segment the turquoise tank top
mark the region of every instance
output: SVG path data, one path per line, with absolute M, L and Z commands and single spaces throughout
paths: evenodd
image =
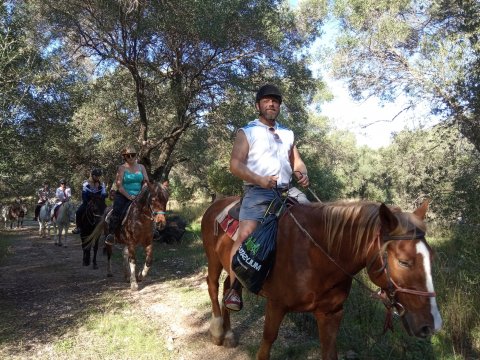
M 141 171 L 133 173 L 131 173 L 127 170 L 124 170 L 123 179 L 123 186 L 126 191 L 129 195 L 133 195 L 136 196 L 140 191 L 142 186 L 143 176 L 142 172 Z

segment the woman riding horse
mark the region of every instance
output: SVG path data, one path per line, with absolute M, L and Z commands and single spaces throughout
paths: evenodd
M 136 154 L 137 154 L 136 149 L 132 146 L 128 146 L 123 149 L 121 153 L 124 160 L 124 164 L 120 165 L 117 171 L 116 178 L 116 184 L 117 190 L 113 206 L 113 211 L 111 215 L 108 230 L 108 234 L 105 240 L 106 245 L 113 245 L 115 239 L 114 235 L 122 220 L 126 211 L 132 202 L 140 192 L 143 185 L 149 182 L 145 167 L 141 164 L 137 163 Z
M 66 181 L 63 177 L 59 182 L 60 186 L 57 188 L 55 193 L 56 201 L 55 205 L 52 212 L 52 221 L 55 216 L 60 205 L 70 200 L 71 196 L 72 196 L 70 187 L 67 186 Z

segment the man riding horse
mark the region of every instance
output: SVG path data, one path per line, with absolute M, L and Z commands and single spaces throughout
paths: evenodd
M 296 175 L 298 184 L 306 188 L 309 184 L 306 167 L 295 144 L 293 131 L 279 124 L 276 120 L 279 114 L 282 101 L 282 95 L 276 86 L 268 84 L 261 87 L 256 94 L 255 105 L 259 115 L 258 119 L 252 121 L 238 131 L 233 147 L 230 163 L 231 173 L 244 181 L 244 196 L 240 210 L 238 237 L 231 250 L 230 257 L 231 260 L 244 240 L 254 231 L 266 212 L 268 204 L 275 198 L 274 188 L 288 191 L 288 196 L 296 198 L 301 203 L 308 202 L 307 198 L 300 190 L 290 186 L 292 174 Z M 236 312 L 242 308 L 242 301 L 239 282 L 235 278 L 235 274 L 232 269 L 229 274 L 231 287 L 224 300 L 225 307 Z
M 83 183 L 82 188 L 82 203 L 79 207 L 76 212 L 76 228 L 71 232 L 75 234 L 79 234 L 81 230 L 80 220 L 81 220 L 86 210 L 88 202 L 94 197 L 99 197 L 104 200 L 107 196 L 105 184 L 100 181 L 100 176 L 102 175 L 102 171 L 97 168 L 92 169 L 90 178 Z

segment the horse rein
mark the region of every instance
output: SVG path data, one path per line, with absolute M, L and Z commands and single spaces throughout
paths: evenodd
M 150 215 L 148 215 L 144 213 L 142 214 L 154 222 L 157 223 L 154 218 L 157 215 L 165 215 L 168 213 L 165 211 L 155 211 L 152 206 L 150 201 L 151 197 L 151 194 L 148 188 L 146 187 L 144 191 L 148 191 L 148 195 L 147 200 L 148 204 L 148 208 L 150 211 Z M 135 202 L 138 196 L 138 194 L 132 202 L 132 203 Z
M 388 252 L 385 250 L 382 257 L 382 265 L 378 272 L 384 272 L 387 279 L 387 289 L 380 288 L 377 292 L 373 291 L 362 281 L 356 276 L 349 273 L 319 244 L 318 244 L 308 232 L 299 222 L 292 213 L 288 207 L 287 211 L 298 227 L 316 247 L 320 249 L 322 253 L 346 275 L 359 284 L 370 293 L 370 297 L 381 300 L 385 307 L 387 312 L 384 327 L 384 333 L 389 329 L 393 331 L 392 315 L 392 311 L 401 318 L 405 313 L 405 309 L 403 305 L 394 298 L 398 292 L 427 297 L 435 297 L 437 293 L 404 288 L 399 286 L 391 277 L 388 265 Z M 383 234 L 383 237 L 378 233 L 376 242 L 380 242 L 381 237 L 383 241 L 396 240 L 414 240 L 419 239 L 425 241 L 425 232 L 419 231 L 412 236 L 404 235 L 393 235 Z

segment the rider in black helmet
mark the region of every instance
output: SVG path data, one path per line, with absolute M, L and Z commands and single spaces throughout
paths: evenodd
M 84 214 L 88 203 L 92 196 L 100 196 L 105 200 L 107 195 L 106 191 L 105 184 L 100 182 L 100 177 L 102 173 L 101 169 L 95 168 L 91 170 L 91 174 L 90 178 L 83 183 L 82 188 L 82 203 L 77 210 L 76 215 L 76 223 L 77 227 L 71 232 L 75 234 L 79 234 L 81 230 L 79 225 L 80 221 Z
M 301 203 L 307 203 L 308 199 L 303 192 L 293 186 L 292 179 L 296 178 L 299 185 L 306 188 L 309 184 L 307 169 L 295 144 L 294 132 L 277 121 L 283 100 L 280 90 L 275 85 L 267 84 L 259 88 L 255 97 L 255 107 L 258 114 L 257 118 L 238 130 L 231 154 L 230 165 L 230 170 L 233 175 L 244 181 L 244 194 L 239 213 L 239 223 L 237 239 L 233 244 L 230 255 L 230 261 L 234 258 L 235 254 L 241 245 L 256 228 L 263 219 L 269 204 L 276 199 L 276 192 L 286 193 Z M 224 298 L 224 305 L 228 310 L 237 311 L 242 308 L 241 286 L 232 268 L 229 275 L 230 286 Z

